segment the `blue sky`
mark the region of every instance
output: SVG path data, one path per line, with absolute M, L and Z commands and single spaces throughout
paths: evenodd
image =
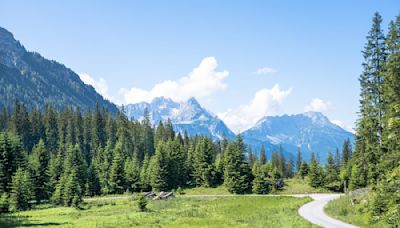
M 184 100 L 193 95 L 207 108 L 221 117 L 236 131 L 243 130 L 252 125 L 263 115 L 292 114 L 310 110 L 321 111 L 333 121 L 352 128 L 357 116 L 359 87 L 358 78 L 361 72 L 362 51 L 373 13 L 378 10 L 384 18 L 384 29 L 390 20 L 400 13 L 400 4 L 397 0 L 375 1 L 234 1 L 52 1 L 24 1 L 14 0 L 0 2 L 0 26 L 7 29 L 30 50 L 38 52 L 47 58 L 57 60 L 79 73 L 85 82 L 93 84 L 98 91 L 118 103 L 128 103 L 147 100 L 159 95 L 169 96 L 177 100 Z

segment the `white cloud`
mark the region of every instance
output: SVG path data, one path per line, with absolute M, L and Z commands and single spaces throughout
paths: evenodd
M 307 105 L 304 109 L 305 112 L 313 111 L 314 112 L 324 112 L 328 111 L 332 109 L 332 104 L 328 101 L 323 101 L 323 100 L 318 98 L 314 98 L 309 105 Z
M 98 80 L 94 79 L 92 76 L 87 73 L 80 73 L 78 74 L 81 80 L 86 84 L 93 86 L 97 93 L 101 94 L 103 97 L 111 101 L 118 103 L 121 103 L 109 94 L 109 90 L 107 82 L 106 83 L 105 79 L 101 78 Z
M 269 67 L 262 67 L 264 68 L 260 68 L 256 70 L 255 74 L 261 75 L 262 74 L 267 74 L 276 73 L 277 71 L 276 69 Z
M 275 115 L 281 113 L 281 105 L 287 96 L 291 94 L 292 88 L 285 90 L 281 89 L 279 85 L 277 84 L 270 89 L 265 88 L 256 92 L 256 93 L 252 100 L 248 103 L 222 113 L 217 114 L 232 130 L 236 132 L 243 131 L 254 125 L 258 120 L 267 115 Z
M 139 88 L 133 88 L 129 89 L 123 88 L 119 91 L 123 94 L 125 103 L 137 103 L 143 101 L 150 102 L 153 98 L 162 96 L 170 98 L 177 101 L 182 101 L 192 97 L 201 98 L 208 97 L 214 93 L 214 92 L 223 90 L 228 86 L 224 83 L 224 79 L 229 75 L 229 71 L 223 71 L 219 72 L 215 70 L 218 66 L 217 61 L 214 57 L 206 57 L 201 62 L 198 67 L 194 68 L 189 74 L 190 75 L 181 78 L 176 81 L 169 80 L 156 84 L 151 90 L 146 90 Z
M 340 120 L 329 120 L 333 123 L 346 130 L 350 132 L 355 133 L 354 128 L 352 126 L 348 125 L 342 121 Z

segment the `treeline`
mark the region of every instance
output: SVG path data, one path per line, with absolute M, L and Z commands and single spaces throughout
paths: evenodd
M 5 107 L 0 114 L 0 161 L 0 206 L 2 211 L 28 209 L 32 200 L 37 203 L 48 200 L 54 204 L 79 207 L 83 197 L 105 194 L 118 194 L 126 192 L 159 191 L 198 186 L 209 187 L 224 184 L 230 192 L 239 194 L 252 193 L 264 194 L 282 189 L 284 185 L 283 179 L 298 176 L 303 178 L 309 177 L 311 186 L 320 187 L 331 185 L 332 189 L 341 189 L 339 175 L 342 164 L 346 163 L 351 153 L 350 142 L 346 141 L 343 153 L 330 154 L 327 165 L 323 168 L 314 155 L 310 164 L 303 160 L 299 150 L 295 162 L 291 157 L 285 158 L 282 148 L 273 152 L 271 158 L 267 159 L 264 147 L 258 152 L 253 152 L 243 141 L 239 134 L 234 142 L 226 140 L 214 141 L 208 137 L 176 134 L 170 121 L 160 123 L 156 126 L 151 125 L 148 113 L 145 113 L 143 120 L 128 120 L 122 111 L 114 115 L 98 107 L 92 112 L 83 113 L 78 109 L 67 108 L 59 112 L 49 105 L 42 113 L 33 107 L 29 112 L 23 104 L 16 102 L 11 113 Z
M 367 209 L 373 222 L 383 220 L 396 227 L 400 225 L 400 196 L 399 192 L 400 186 L 400 16 L 390 22 L 387 34 L 384 33 L 381 24 L 383 19 L 377 12 L 372 19 L 372 27 L 368 34 L 366 44 L 363 53 L 364 61 L 362 65 L 363 71 L 359 79 L 361 87 L 359 116 L 356 129 L 357 133 L 355 152 L 348 169 L 351 174 L 350 180 L 356 188 L 371 186 L 373 190 L 373 199 Z

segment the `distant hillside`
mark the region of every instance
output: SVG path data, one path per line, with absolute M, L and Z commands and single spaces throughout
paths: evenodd
M 74 106 L 79 107 L 83 110 L 94 109 L 96 103 L 114 113 L 118 110 L 114 104 L 105 99 L 95 91 L 93 87 L 85 84 L 81 81 L 78 75 L 70 69 L 55 61 L 48 60 L 37 53 L 27 51 L 13 36 L 10 32 L 5 29 L 0 27 L 0 107 L 4 106 L 10 109 L 16 100 L 25 104 L 29 107 L 34 106 L 42 109 L 47 102 L 53 104 L 56 108 L 61 109 L 65 106 Z

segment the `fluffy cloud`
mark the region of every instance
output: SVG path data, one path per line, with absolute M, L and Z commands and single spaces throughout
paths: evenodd
M 343 121 L 339 120 L 329 120 L 333 123 L 350 132 L 355 133 L 355 131 L 353 127 L 344 123 Z
M 229 75 L 229 71 L 223 71 L 219 72 L 215 70 L 218 66 L 217 61 L 214 57 L 207 57 L 202 60 L 198 67 L 194 68 L 189 74 L 190 75 L 181 78 L 176 81 L 169 80 L 156 84 L 151 90 L 146 90 L 139 88 L 133 88 L 129 89 L 123 88 L 119 91 L 123 94 L 125 103 L 137 103 L 143 101 L 150 102 L 153 98 L 162 96 L 170 98 L 177 101 L 182 101 L 192 97 L 201 98 L 208 97 L 214 93 L 214 92 L 223 90 L 228 86 L 224 83 L 224 79 Z
M 277 71 L 276 69 L 268 67 L 262 67 L 264 68 L 260 68 L 255 71 L 255 74 L 261 75 L 262 74 L 267 74 L 276 73 Z
M 318 98 L 314 98 L 309 105 L 308 105 L 303 109 L 307 112 L 311 111 L 316 112 L 324 112 L 328 111 L 332 108 L 332 104 L 328 101 L 323 101 L 323 100 Z
M 92 76 L 87 73 L 80 73 L 78 74 L 81 80 L 86 84 L 93 86 L 97 93 L 101 94 L 103 97 L 111 101 L 118 103 L 116 99 L 109 94 L 109 90 L 107 82 L 102 78 L 101 78 L 98 80 L 94 79 Z
M 251 101 L 234 109 L 231 109 L 226 112 L 220 113 L 218 115 L 232 130 L 236 132 L 243 131 L 254 125 L 258 120 L 267 115 L 275 115 L 281 113 L 281 105 L 287 96 L 291 94 L 292 88 L 285 90 L 281 89 L 279 85 L 277 84 L 270 89 L 263 89 L 258 91 L 252 99 Z

